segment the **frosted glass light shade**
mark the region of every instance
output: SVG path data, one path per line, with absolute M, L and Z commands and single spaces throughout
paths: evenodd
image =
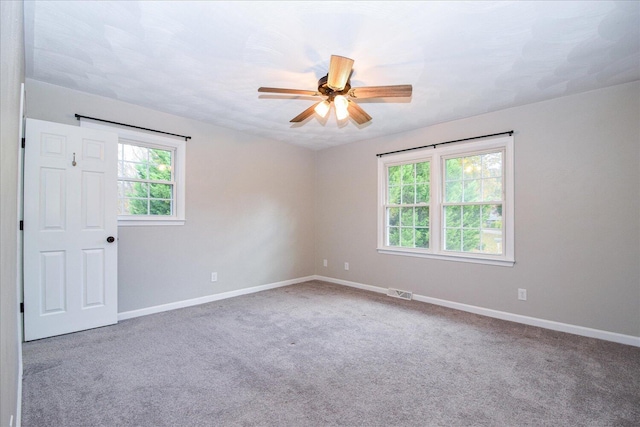
M 339 95 L 334 98 L 334 102 L 336 110 L 336 115 L 338 120 L 343 120 L 349 116 L 348 109 L 348 104 L 349 102 L 343 95 Z
M 327 114 L 329 112 L 330 106 L 329 102 L 325 100 L 325 101 L 318 103 L 314 110 L 317 114 L 324 118 Z
M 338 91 L 343 90 L 348 80 L 351 73 L 354 60 L 342 56 L 332 55 L 329 68 L 327 86 L 333 90 Z

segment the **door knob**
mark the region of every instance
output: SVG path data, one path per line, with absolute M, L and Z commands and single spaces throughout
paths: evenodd
M 107 242 L 109 243 L 113 243 L 115 240 L 116 239 L 112 236 L 110 236 L 107 238 Z

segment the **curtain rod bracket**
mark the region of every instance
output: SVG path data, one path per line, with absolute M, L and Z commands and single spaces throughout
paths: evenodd
M 192 137 L 188 136 L 171 133 L 152 129 L 121 123 L 92 117 L 75 114 L 75 116 L 78 121 L 82 118 L 103 122 L 112 124 L 134 128 L 142 130 L 154 132 L 178 137 L 183 138 L 187 141 Z

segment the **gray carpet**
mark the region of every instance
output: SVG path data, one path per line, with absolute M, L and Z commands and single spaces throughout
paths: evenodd
M 640 348 L 591 339 L 493 319 L 413 301 L 406 301 L 327 283 L 315 281 L 121 322 L 117 325 L 24 344 L 23 423 L 24 427 L 51 426 L 410 426 L 640 426 Z

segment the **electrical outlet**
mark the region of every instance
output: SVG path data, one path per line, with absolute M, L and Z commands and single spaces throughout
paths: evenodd
M 344 263 L 344 268 L 345 270 L 349 270 L 349 263 L 347 262 Z
M 218 272 L 212 272 L 211 275 L 211 282 L 216 282 L 218 280 L 217 273 Z
M 324 259 L 323 262 L 323 266 L 326 267 L 328 266 L 328 262 L 327 259 Z
M 527 300 L 527 293 L 526 289 L 523 289 L 519 288 L 518 291 L 518 299 L 523 301 Z

